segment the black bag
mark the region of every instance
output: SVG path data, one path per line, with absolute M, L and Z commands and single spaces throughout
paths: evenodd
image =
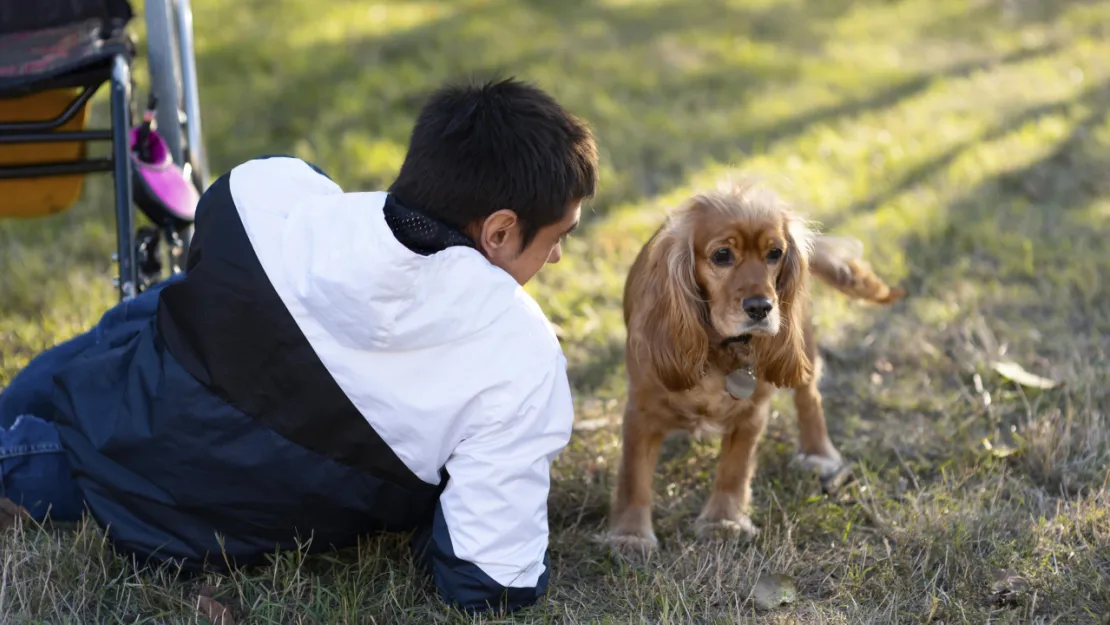
M 0 35 L 43 30 L 95 19 L 103 22 L 103 30 L 106 34 L 113 33 L 127 24 L 133 17 L 133 12 L 128 0 L 0 0 Z

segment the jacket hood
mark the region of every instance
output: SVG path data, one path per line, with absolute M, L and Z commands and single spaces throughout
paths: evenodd
M 238 166 L 231 181 L 235 203 L 256 253 L 272 282 L 285 282 L 288 289 L 278 289 L 296 317 L 301 312 L 316 319 L 337 342 L 351 348 L 396 351 L 420 349 L 455 342 L 489 327 L 521 297 L 529 298 L 510 275 L 489 263 L 477 250 L 458 241 L 441 251 L 422 255 L 401 243 L 387 222 L 387 210 L 394 225 L 427 242 L 436 238 L 436 223 L 397 205 L 387 192 L 346 192 L 309 165 L 282 168 L 289 173 L 277 181 L 268 175 L 266 159 Z

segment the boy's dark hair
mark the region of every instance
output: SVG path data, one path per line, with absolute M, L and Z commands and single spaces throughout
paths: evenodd
M 594 196 L 598 176 L 597 151 L 590 128 L 537 87 L 511 78 L 477 85 L 445 85 L 432 94 L 417 118 L 401 170 L 389 190 L 401 203 L 461 230 L 503 208 L 516 212 L 523 229 L 523 246 L 527 247 L 541 228 L 562 220 L 570 203 Z

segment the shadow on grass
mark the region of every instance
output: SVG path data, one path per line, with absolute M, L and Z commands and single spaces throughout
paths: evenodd
M 345 133 L 362 134 L 369 141 L 381 139 L 403 146 L 420 103 L 443 80 L 511 74 L 540 83 L 595 126 L 614 170 L 625 171 L 628 157 L 646 160 L 651 170 L 677 168 L 676 175 L 701 164 L 654 161 L 651 153 L 659 144 L 682 139 L 678 132 L 643 132 L 645 119 L 628 115 L 627 109 L 646 109 L 654 115 L 672 118 L 673 125 L 685 126 L 708 109 L 730 108 L 771 81 L 790 81 L 797 71 L 795 58 L 765 63 L 734 63 L 686 42 L 667 45 L 663 40 L 682 35 L 708 40 L 748 39 L 792 51 L 821 44 L 815 22 L 836 16 L 831 8 L 811 16 L 796 8 L 745 9 L 720 0 L 694 4 L 660 3 L 647 7 L 607 7 L 578 2 L 490 2 L 395 33 L 315 44 L 307 48 L 277 50 L 232 39 L 198 54 L 199 71 L 213 100 L 238 102 L 231 110 L 205 107 L 207 130 L 212 137 L 243 136 L 243 141 L 212 141 L 211 152 L 216 169 L 227 168 L 263 149 L 293 150 L 302 139 L 314 142 L 340 141 Z M 347 171 L 346 180 L 358 184 L 383 185 L 393 171 Z M 280 77 L 260 82 L 256 89 L 242 89 L 251 74 L 280 67 Z M 332 147 L 317 145 L 323 161 L 333 160 Z M 839 0 L 825 5 L 843 11 L 850 3 Z M 336 106 L 340 100 L 358 101 L 360 106 Z
M 1019 303 L 1002 298 L 991 298 L 985 313 L 998 318 L 1030 318 L 1052 323 L 1063 320 L 1064 326 L 1043 329 L 1046 335 L 1054 329 L 1079 332 L 1110 331 L 1107 317 L 1089 307 L 1076 309 L 1075 304 L 1110 304 L 1106 291 L 1069 292 L 1075 285 L 1076 271 L 1093 263 L 1105 265 L 1104 259 L 1083 253 L 1100 244 L 1110 232 L 1110 223 L 1084 212 L 1095 200 L 1107 193 L 1106 171 L 1110 171 L 1110 147 L 1094 138 L 1095 128 L 1106 121 L 1110 108 L 1110 82 L 1091 88 L 1072 101 L 1028 110 L 983 139 L 999 138 L 1044 115 L 1074 107 L 1090 110 L 1074 122 L 1071 132 L 1047 154 L 1026 166 L 991 176 L 939 213 L 929 229 L 913 233 L 904 244 L 915 269 L 910 288 L 926 286 L 933 292 L 956 286 L 955 281 L 986 280 L 1011 284 L 1024 283 L 1044 290 L 1038 299 Z M 956 155 L 946 155 L 934 164 L 938 168 Z M 971 259 L 968 266 L 960 267 L 960 259 Z
M 1105 82 L 1086 89 L 1079 97 L 1027 108 L 1004 119 L 990 130 L 958 144 L 906 171 L 888 187 L 862 201 L 854 203 L 824 221 L 824 229 L 834 231 L 844 223 L 860 215 L 871 213 L 883 205 L 944 171 L 969 150 L 982 143 L 996 141 L 1020 129 L 1028 124 L 1034 124 L 1039 120 L 1065 112 L 1075 107 L 1089 105 L 1098 106 L 1110 101 L 1110 82 Z M 961 207 L 955 206 L 957 214 Z
M 1110 232 L 1105 203 L 1110 190 L 1105 174 L 1110 170 L 1110 145 L 1098 137 L 1110 114 L 1110 83 L 1101 83 L 1070 99 L 1021 111 L 970 142 L 956 146 L 908 172 L 892 186 L 852 210 L 869 210 L 945 171 L 963 152 L 979 144 L 1020 136 L 1022 129 L 1055 115 L 1068 114 L 1071 128 L 1049 151 L 1022 166 L 991 175 L 933 214 L 933 221 L 909 234 L 901 244 L 911 267 L 906 288 L 918 300 L 959 303 L 953 317 L 939 329 L 926 324 L 907 309 L 898 314 L 911 316 L 897 330 L 885 319 L 851 328 L 844 343 L 862 345 L 866 334 L 879 332 L 886 356 L 902 366 L 894 375 L 918 385 L 902 392 L 869 388 L 863 376 L 837 378 L 825 398 L 828 413 L 853 417 L 850 428 L 842 418 L 829 420 L 834 440 L 849 440 L 865 431 L 869 440 L 858 448 L 873 469 L 909 479 L 912 466 L 923 480 L 939 479 L 944 465 L 981 462 L 981 439 L 987 437 L 1024 450 L 1011 468 L 1037 487 L 1066 498 L 1104 484 L 1107 449 L 1105 413 L 1110 407 L 1110 396 L 1105 389 L 1104 337 L 1110 335 L 1110 297 L 1100 277 L 1110 272 L 1110 260 L 1101 251 Z M 1065 389 L 1046 392 L 1023 389 L 993 375 L 985 365 L 998 358 L 1016 361 L 1030 370 L 1066 381 Z M 943 353 L 939 362 L 923 367 L 912 345 L 926 342 Z M 992 400 L 984 404 L 971 379 L 977 371 Z M 870 368 L 875 355 L 858 354 L 856 363 Z M 919 406 L 905 403 L 911 397 L 927 398 Z
M 1052 43 L 980 60 L 954 63 L 936 70 L 906 75 L 852 90 L 838 100 L 766 121 L 749 121 L 743 114 L 771 89 L 807 80 L 802 68 L 819 58 L 829 25 L 853 6 L 847 1 L 745 7 L 721 0 L 691 4 L 670 2 L 621 6 L 535 0 L 526 3 L 490 2 L 395 33 L 313 43 L 303 48 L 278 49 L 237 39 L 206 47 L 197 57 L 208 102 L 236 102 L 234 107 L 206 105 L 204 113 L 214 172 L 263 152 L 293 152 L 314 160 L 347 185 L 381 188 L 388 183 L 400 163 L 415 114 L 426 96 L 445 79 L 512 74 L 538 83 L 595 126 L 606 169 L 600 194 L 591 205 L 590 218 L 606 214 L 611 208 L 669 191 L 710 162 L 737 161 L 817 126 L 891 107 L 928 89 L 935 81 L 967 75 L 1000 64 L 1020 63 L 1056 51 Z M 823 85 L 837 80 L 810 74 L 808 80 Z M 849 68 L 829 66 L 830 77 Z M 274 37 L 272 32 L 259 30 L 257 36 Z
M 886 189 L 844 211 L 843 220 L 865 213 L 942 174 L 961 157 L 975 148 L 1021 137 L 1032 128 L 1064 117 L 1068 130 L 1043 153 L 1018 167 L 988 176 L 933 214 L 933 221 L 907 235 L 901 244 L 910 263 L 909 289 L 918 300 L 944 301 L 957 292 L 960 309 L 944 329 L 928 324 L 917 308 L 903 306 L 892 312 L 880 310 L 848 328 L 843 342 L 852 349 L 844 363 L 832 363 L 824 397 L 832 438 L 876 479 L 872 486 L 893 492 L 900 479 L 912 489 L 952 483 L 954 488 L 977 489 L 988 477 L 1004 472 L 1021 485 L 1006 488 L 1007 494 L 1028 488 L 1071 503 L 1104 484 L 1107 443 L 1103 416 L 1110 407 L 1110 395 L 1098 381 L 1106 379 L 1102 337 L 1110 336 L 1110 297 L 1100 277 L 1110 273 L 1110 258 L 1100 252 L 1110 232 L 1105 201 L 1110 194 L 1110 147 L 1104 136 L 1110 110 L 1110 81 L 1093 85 L 1073 97 L 1017 111 L 976 136 L 909 169 Z M 1069 387 L 1041 394 L 980 372 L 993 401 L 985 407 L 974 391 L 961 354 L 936 354 L 940 360 L 926 365 L 913 346 L 920 340 L 944 351 L 953 333 L 971 331 L 981 321 L 1007 351 L 1005 357 L 1042 373 L 1059 372 Z M 583 456 L 571 451 L 575 479 L 557 480 L 552 495 L 563 511 L 553 516 L 554 527 L 601 529 L 608 504 L 603 486 L 579 479 L 592 473 L 590 451 L 605 446 L 594 432 L 575 435 Z M 790 509 L 813 496 L 814 484 L 791 477 L 788 450 L 794 449 L 793 424 L 777 422 L 762 452 L 756 498 L 772 497 Z M 1013 499 L 1006 513 L 1024 521 L 1004 532 L 992 512 L 970 517 L 960 532 L 986 526 L 1003 542 L 1020 551 L 1037 541 L 1035 528 L 1026 521 L 1035 503 Z M 614 344 L 575 366 L 576 380 L 596 389 L 603 379 L 622 374 L 621 345 Z M 869 374 L 880 352 L 899 366 L 882 388 L 871 385 Z M 1008 461 L 995 458 L 979 444 L 985 436 L 1023 449 Z M 927 547 L 961 537 L 917 536 L 911 546 L 929 556 Z M 690 465 L 715 467 L 715 455 L 695 452 Z M 682 476 L 660 474 L 659 483 L 682 484 Z M 678 490 L 706 488 L 703 479 Z M 994 559 L 1004 566 L 1007 551 Z M 1010 438 L 1011 426 L 1024 440 Z M 1098 563 L 1084 562 L 1087 572 Z M 867 524 L 866 516 L 852 521 Z
M 1078 98 L 1030 108 L 1008 118 L 991 131 L 953 147 L 906 172 L 886 189 L 864 201 L 855 203 L 823 220 L 822 230 L 833 232 L 850 219 L 872 212 L 878 207 L 942 171 L 969 149 L 980 143 L 999 139 L 1029 123 L 1079 105 L 1100 101 L 1110 95 L 1110 84 L 1101 84 L 1088 90 Z M 817 110 L 766 128 L 756 130 L 748 135 L 748 141 L 767 147 L 780 141 L 788 141 L 811 126 L 830 123 L 837 119 L 852 117 L 870 111 L 888 108 L 925 90 L 936 80 L 964 76 L 990 67 L 993 63 L 961 63 L 939 73 L 907 80 L 897 86 L 866 99 Z M 591 358 L 571 363 L 572 382 L 579 392 L 589 392 L 610 384 L 613 378 L 623 373 L 623 341 L 612 340 L 599 349 L 591 350 Z M 1020 51 L 1007 56 L 996 63 L 1015 63 L 1050 54 L 1056 49 L 1052 45 L 1041 48 Z M 916 277 L 908 285 L 912 292 L 919 292 L 923 275 L 931 276 L 936 268 L 922 266 L 915 262 Z M 677 185 L 688 172 L 683 172 L 672 181 Z M 907 257 L 916 259 L 917 250 L 907 250 Z
M 1015 29 L 1032 24 L 1047 25 L 1060 22 L 1064 16 L 1070 12 L 1099 4 L 1102 0 L 990 0 L 976 3 L 965 12 L 940 19 L 929 26 L 924 32 L 930 36 L 940 37 L 955 41 L 961 41 L 981 35 L 981 24 L 986 23 L 995 23 L 1011 29 Z M 1106 24 L 1095 20 L 1073 20 L 1074 24 L 1093 34 L 1106 32 Z
M 748 121 L 741 112 L 781 85 L 818 78 L 805 72 L 805 64 L 821 60 L 831 23 L 856 7 L 847 1 L 751 6 L 718 0 L 695 3 L 659 2 L 614 6 L 582 1 L 531 0 L 527 2 L 494 1 L 452 12 L 414 26 L 372 35 L 318 39 L 296 46 L 261 45 L 276 38 L 273 29 L 259 27 L 204 47 L 197 57 L 206 95 L 205 117 L 215 172 L 262 152 L 287 151 L 312 159 L 348 186 L 384 187 L 399 164 L 413 119 L 425 96 L 444 80 L 472 75 L 512 74 L 538 82 L 596 128 L 604 159 L 602 193 L 592 205 L 593 217 L 604 215 L 615 206 L 634 203 L 680 186 L 709 161 L 733 161 L 791 140 L 812 129 L 898 106 L 938 84 L 1003 65 L 1023 63 L 1054 54 L 1059 48 L 1051 41 L 1037 46 L 953 62 L 928 70 L 884 74 L 865 83 L 851 82 L 835 100 L 796 106 L 781 116 Z M 1038 204 L 1026 189 L 1030 180 L 1075 178 L 1058 163 L 1011 173 L 986 182 L 941 213 L 926 231 L 913 234 L 905 243 L 912 266 L 910 288 L 924 298 L 958 287 L 959 281 L 997 279 L 1001 266 L 1015 262 L 1011 247 L 998 259 L 974 243 L 998 235 L 998 211 L 1006 204 Z M 877 194 L 829 217 L 831 226 L 869 212 L 938 174 L 974 145 L 999 138 L 1025 125 L 1073 106 L 1105 103 L 1108 86 L 1099 84 L 1077 99 L 1023 110 L 977 138 L 951 148 L 908 171 Z M 623 373 L 623 341 L 615 339 L 597 345 L 571 363 L 570 374 L 577 391 L 590 394 Z M 957 25 L 945 15 L 925 30 L 940 35 L 960 29 L 997 28 L 996 7 L 959 15 Z M 989 310 L 1003 320 L 1017 314 L 1047 314 L 1048 310 L 997 297 Z M 285 9 L 287 2 L 253 2 L 242 5 L 261 22 Z M 1080 188 L 1050 190 L 1051 200 L 1065 206 L 1082 200 Z M 981 263 L 974 272 L 953 270 L 957 260 L 971 256 Z M 1074 3 L 1061 3 L 1036 19 L 1052 21 Z M 861 342 L 875 327 L 861 324 L 845 342 Z M 857 406 L 864 419 L 883 412 L 882 405 Z M 1068 237 L 1058 232 L 1045 245 L 1061 243 Z M 1044 204 L 1031 208 L 1046 218 Z

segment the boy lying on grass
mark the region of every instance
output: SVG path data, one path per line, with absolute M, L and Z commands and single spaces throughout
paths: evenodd
M 510 80 L 475 86 L 446 86 L 433 95 L 417 119 L 403 167 L 388 192 L 345 192 L 317 168 L 293 157 L 248 160 L 217 180 L 200 200 L 187 271 L 108 311 L 94 328 L 37 356 L 0 395 L 0 493 L 35 519 L 78 520 L 86 507 L 120 552 L 203 571 L 263 563 L 268 555 L 310 541 L 310 551 L 352 546 L 369 532 L 417 530 L 414 545 L 445 600 L 468 610 L 516 609 L 536 602 L 549 580 L 547 506 L 550 464 L 570 438 L 573 410 L 564 357 L 546 317 L 521 286 L 562 253 L 560 242 L 578 223 L 581 202 L 595 192 L 598 157 L 590 129 L 536 87 Z

